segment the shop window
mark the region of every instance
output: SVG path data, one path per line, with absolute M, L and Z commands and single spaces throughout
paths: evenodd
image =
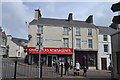
M 96 66 L 96 62 L 94 61 L 96 61 L 95 54 L 89 54 L 88 57 L 88 65 L 91 66 Z

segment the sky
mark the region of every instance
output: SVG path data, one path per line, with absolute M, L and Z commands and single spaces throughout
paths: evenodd
M 34 10 L 39 8 L 41 11 L 43 19 L 44 18 L 52 18 L 63 19 L 67 19 L 69 13 L 73 13 L 73 19 L 76 20 L 85 21 L 89 15 L 93 15 L 93 23 L 98 26 L 107 26 L 107 27 L 112 23 L 112 19 L 114 15 L 117 15 L 111 11 L 111 7 L 114 2 L 115 4 L 114 0 L 113 2 L 81 2 L 77 1 L 75 2 L 71 1 L 73 2 L 68 1 L 64 2 L 55 2 L 54 0 L 51 2 L 44 2 L 34 1 L 34 0 L 31 2 L 29 1 L 25 2 L 21 0 L 16 1 L 18 2 L 14 1 L 12 2 L 2 1 L 2 3 L 0 3 L 0 24 L 6 33 L 8 35 L 12 35 L 14 37 L 27 39 L 28 35 L 28 26 L 29 22 L 33 20 L 34 18 Z M 27 21 L 27 25 L 26 23 Z

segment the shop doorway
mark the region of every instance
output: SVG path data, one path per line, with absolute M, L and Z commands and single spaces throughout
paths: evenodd
M 49 55 L 48 58 L 48 67 L 51 67 L 55 65 L 55 62 L 57 58 L 57 56 L 53 55 Z
M 102 70 L 107 70 L 107 62 L 106 58 L 101 58 L 101 60 Z
M 51 62 L 52 64 L 52 56 L 48 56 L 48 67 L 51 67 L 52 66 Z

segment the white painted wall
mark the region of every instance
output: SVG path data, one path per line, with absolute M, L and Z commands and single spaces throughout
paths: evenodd
M 108 41 L 103 41 L 103 36 L 104 35 L 100 34 L 98 36 L 98 69 L 102 70 L 100 69 L 102 69 L 101 65 L 102 66 L 101 62 L 101 58 L 106 58 L 107 60 L 107 69 L 109 67 L 110 63 L 110 57 L 111 56 L 107 55 L 112 53 L 111 50 L 111 37 L 112 36 L 108 35 Z M 108 44 L 108 45 L 109 49 L 108 47 L 108 52 L 104 52 L 104 44 Z
M 8 57 L 21 57 L 21 53 L 24 51 L 23 47 L 19 46 L 12 41 L 11 42 L 12 36 L 10 37 L 11 36 L 7 37 L 7 45 L 9 45 L 9 50 Z M 20 52 L 20 56 L 18 56 L 18 52 Z
M 69 35 L 65 36 L 67 35 L 63 35 L 63 27 L 59 26 L 47 26 L 43 25 L 43 34 L 41 35 L 43 38 L 43 46 L 46 47 L 59 48 L 63 47 L 63 38 L 69 38 L 69 48 L 72 48 L 72 30 L 69 31 Z M 76 38 L 80 38 L 81 40 L 82 41 L 88 41 L 88 39 L 93 39 L 93 48 L 91 49 L 88 48 L 88 44 L 87 43 L 81 42 L 81 49 L 84 50 L 96 50 L 97 52 L 98 48 L 98 43 L 97 45 L 98 39 L 98 29 L 94 29 L 93 27 L 92 31 L 93 31 L 92 35 L 93 33 L 92 37 L 90 37 L 86 34 L 88 34 L 87 32 L 88 28 L 81 28 L 81 36 L 76 36 L 75 26 L 73 29 L 73 36 L 74 50 L 76 47 L 75 48 L 76 44 Z M 37 42 L 36 38 L 37 40 L 36 36 L 37 38 L 37 26 L 35 25 L 29 25 L 28 34 L 29 36 L 29 34 L 33 36 L 32 37 L 30 41 L 28 43 L 28 47 L 36 47 Z

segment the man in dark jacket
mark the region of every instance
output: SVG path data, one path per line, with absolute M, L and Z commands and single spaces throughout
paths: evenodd
M 64 75 L 66 75 L 66 72 L 69 77 L 69 70 L 68 72 L 69 67 L 69 63 L 67 62 L 66 61 L 64 65 L 65 67 L 65 71 Z

